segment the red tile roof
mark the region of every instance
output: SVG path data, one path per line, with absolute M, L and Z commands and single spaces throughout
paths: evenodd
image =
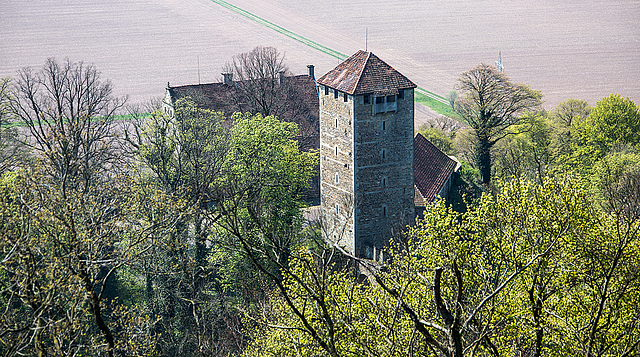
M 317 80 L 318 83 L 351 95 L 369 94 L 390 95 L 397 94 L 399 89 L 415 88 L 416 85 L 399 72 L 372 53 L 360 50 Z
M 416 192 L 420 194 L 423 202 L 419 202 L 419 198 L 416 194 L 416 204 L 421 205 L 432 202 L 436 197 L 456 168 L 457 162 L 446 155 L 422 135 L 419 132 L 414 139 L 414 181 Z

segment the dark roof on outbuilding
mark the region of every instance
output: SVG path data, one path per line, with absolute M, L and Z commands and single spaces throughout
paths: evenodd
M 388 95 L 397 94 L 400 89 L 416 88 L 416 85 L 392 67 L 372 53 L 360 50 L 317 80 L 318 83 L 351 95 L 369 94 Z
M 233 87 L 223 83 L 207 83 L 205 84 L 188 85 L 168 87 L 172 102 L 174 103 L 181 98 L 190 97 L 200 108 L 205 109 L 219 111 L 228 115 L 234 113 L 234 106 L 233 95 L 235 91 Z
M 414 182 L 416 189 L 416 193 L 419 193 L 424 203 L 419 205 L 432 202 L 436 197 L 456 168 L 458 163 L 445 154 L 418 132 L 414 139 Z M 419 203 L 418 198 L 416 195 L 416 203 Z
M 229 85 L 225 83 L 207 83 L 205 84 L 200 84 L 176 86 L 170 86 L 167 88 L 170 94 L 172 102 L 188 96 L 201 108 L 223 112 L 226 115 L 230 115 L 239 110 L 237 101 L 235 85 Z M 313 78 L 307 75 L 296 75 L 294 76 L 287 76 L 285 79 L 288 85 L 295 89 L 297 95 L 296 99 L 300 100 L 304 103 L 314 120 L 317 120 L 319 109 L 318 97 L 316 88 L 316 84 Z

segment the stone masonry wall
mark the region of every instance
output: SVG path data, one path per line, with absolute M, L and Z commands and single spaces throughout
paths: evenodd
M 320 170 L 322 217 L 325 228 L 325 238 L 333 242 L 338 241 L 340 245 L 349 251 L 354 252 L 353 201 L 354 203 L 353 186 L 353 117 L 354 107 L 353 96 L 347 96 L 347 101 L 344 100 L 344 93 L 339 93 L 336 99 L 333 89 L 329 89 L 328 94 L 325 94 L 324 86 L 320 86 L 320 154 L 321 166 Z
M 332 88 L 326 95 L 324 87 L 320 85 L 320 134 L 322 219 L 325 225 L 325 238 L 333 242 L 337 240 L 347 250 L 365 258 L 380 259 L 379 252 L 387 246 L 391 237 L 415 220 L 413 169 L 413 89 L 404 90 L 404 99 L 397 99 L 397 111 L 373 114 L 373 104 L 364 104 L 364 96 L 348 96 L 345 103 L 344 93 L 338 93 L 337 99 Z M 374 97 L 370 96 L 370 103 L 374 103 Z
M 355 108 L 355 182 L 356 201 L 355 222 L 356 230 L 355 245 L 359 255 L 368 258 L 379 259 L 378 251 L 388 245 L 392 236 L 414 221 L 413 142 L 414 115 L 413 89 L 405 89 L 403 99 L 397 99 L 397 111 L 373 114 L 373 104 L 364 104 L 363 96 L 357 96 Z M 375 102 L 372 95 L 370 103 Z

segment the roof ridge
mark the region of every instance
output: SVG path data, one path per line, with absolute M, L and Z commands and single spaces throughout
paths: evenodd
M 354 88 L 353 92 L 356 94 L 361 83 L 361 80 L 364 70 L 366 67 L 372 54 L 372 52 L 368 52 L 367 50 L 367 55 L 362 67 L 359 72 L 357 81 L 356 85 Z

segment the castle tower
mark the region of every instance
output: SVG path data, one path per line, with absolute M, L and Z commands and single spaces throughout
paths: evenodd
M 371 52 L 359 51 L 317 80 L 320 100 L 320 138 L 321 204 L 325 238 L 340 245 L 360 257 L 379 260 L 381 249 L 387 245 L 393 234 L 414 221 L 414 184 L 413 167 L 414 89 L 416 85 Z

